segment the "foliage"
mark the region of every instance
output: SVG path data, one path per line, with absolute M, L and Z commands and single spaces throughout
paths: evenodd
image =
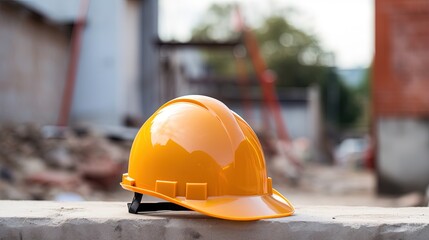
M 222 5 L 218 4 L 214 4 L 209 9 L 207 13 L 198 26 L 195 27 L 192 32 L 192 40 L 197 41 L 224 41 L 238 39 L 240 38 L 240 33 L 233 28 L 231 21 L 231 16 L 234 10 L 234 6 L 231 4 Z M 233 55 L 231 51 L 220 51 L 216 50 L 214 51 L 204 52 L 208 63 L 207 69 L 209 74 L 214 73 L 217 75 L 234 75 L 236 70 Z
M 355 96 L 357 96 L 360 100 L 360 101 L 362 108 L 362 112 L 361 116 L 357 119 L 356 124 L 356 126 L 360 128 L 369 129 L 371 120 L 370 111 L 371 86 L 370 86 L 372 79 L 373 70 L 373 66 L 371 65 L 366 71 L 362 81 L 358 87 L 354 90 L 355 92 Z
M 289 87 L 307 87 L 312 84 L 321 81 L 320 77 L 324 71 L 323 60 L 325 55 L 315 38 L 289 24 L 284 17 L 275 15 L 267 18 L 261 28 L 255 31 L 261 46 L 261 51 L 266 60 L 269 67 L 276 72 L 279 85 Z
M 369 97 L 371 93 L 370 85 L 372 77 L 373 71 L 373 65 L 372 65 L 366 70 L 364 78 L 361 84 L 358 86 L 357 91 L 357 92 L 365 97 L 369 98 Z
M 288 87 L 308 87 L 314 84 L 319 84 L 322 97 L 322 107 L 326 120 L 335 125 L 342 127 L 350 127 L 359 116 L 361 108 L 353 91 L 347 88 L 331 66 L 332 54 L 325 52 L 321 47 L 316 37 L 307 33 L 291 24 L 283 15 L 281 11 L 265 18 L 260 26 L 254 29 L 254 33 L 258 39 L 261 52 L 269 68 L 275 72 L 277 77 L 277 86 Z M 193 30 L 193 40 L 224 40 L 239 39 L 240 35 L 234 28 L 231 20 L 233 15 L 234 5 L 220 5 L 216 4 L 211 6 L 203 21 Z M 209 70 L 219 75 L 230 75 L 235 74 L 235 66 L 233 54 L 227 51 L 211 51 L 205 53 Z
M 231 18 L 235 7 L 231 4 L 227 4 L 223 5 L 219 4 L 213 4 L 209 9 L 200 23 L 196 26 L 192 32 L 193 40 L 197 40 L 206 41 L 210 40 L 219 41 L 238 38 L 240 34 L 233 28 Z
M 362 111 L 362 107 L 360 103 L 357 98 L 357 96 L 352 89 L 348 88 L 340 78 L 338 74 L 336 74 L 334 68 L 326 68 L 325 75 L 320 83 L 321 93 L 322 109 L 324 113 L 325 118 L 328 122 L 337 126 L 341 128 L 346 128 L 352 126 L 359 117 Z

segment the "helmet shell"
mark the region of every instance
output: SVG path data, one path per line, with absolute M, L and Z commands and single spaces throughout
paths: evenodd
M 250 197 L 271 196 L 273 192 L 271 180 L 267 175 L 264 157 L 260 143 L 255 133 L 245 121 L 221 102 L 209 97 L 195 95 L 177 98 L 165 104 L 152 115 L 140 129 L 133 143 L 130 155 L 128 173 L 124 175 L 122 185 L 125 189 L 162 198 L 210 215 L 214 215 L 186 204 L 195 201 L 203 201 L 208 202 L 233 197 L 234 199 Z M 286 199 L 289 215 L 293 212 L 293 208 Z M 229 219 L 229 216 L 216 216 Z

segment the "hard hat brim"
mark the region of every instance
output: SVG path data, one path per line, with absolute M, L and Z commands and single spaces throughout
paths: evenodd
M 285 217 L 293 214 L 295 209 L 292 205 L 283 195 L 273 188 L 273 195 L 234 196 L 223 196 L 209 197 L 205 200 L 188 200 L 184 197 L 178 197 L 172 198 L 156 192 L 139 188 L 121 183 L 121 185 L 124 189 L 160 198 L 165 200 L 182 206 L 204 214 L 210 216 L 230 220 L 247 221 L 271 218 Z

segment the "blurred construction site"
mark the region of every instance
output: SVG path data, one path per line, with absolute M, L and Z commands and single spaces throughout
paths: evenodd
M 133 195 L 118 186 L 123 173 L 127 172 L 129 154 L 132 142 L 140 127 L 163 103 L 180 96 L 192 94 L 207 95 L 220 100 L 246 120 L 257 134 L 263 148 L 269 175 L 275 187 L 297 205 L 357 205 L 399 207 L 412 206 L 427 206 L 429 190 L 429 96 L 426 92 L 429 82 L 429 2 L 425 0 L 399 0 L 351 1 L 350 5 L 333 0 L 324 3 L 314 0 L 290 1 L 258 1 L 88 0 L 2 0 L 0 4 L 0 199 L 76 201 L 96 200 L 129 201 Z M 337 15 L 330 16 L 338 3 Z

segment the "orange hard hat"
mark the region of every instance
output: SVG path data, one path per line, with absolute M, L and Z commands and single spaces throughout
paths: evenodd
M 258 138 L 249 125 L 239 116 L 218 100 L 206 96 L 192 95 L 173 99 L 159 108 L 145 123 L 139 131 L 132 145 L 129 162 L 128 173 L 123 174 L 121 186 L 126 189 L 136 193 L 134 200 L 129 206 L 129 212 L 136 213 L 141 211 L 168 210 L 194 210 L 207 215 L 219 218 L 233 220 L 253 220 L 288 216 L 293 214 L 294 208 L 288 200 L 272 187 L 272 180 L 267 175 L 264 157 Z M 170 203 L 140 203 L 142 194 L 146 194 L 163 199 Z

